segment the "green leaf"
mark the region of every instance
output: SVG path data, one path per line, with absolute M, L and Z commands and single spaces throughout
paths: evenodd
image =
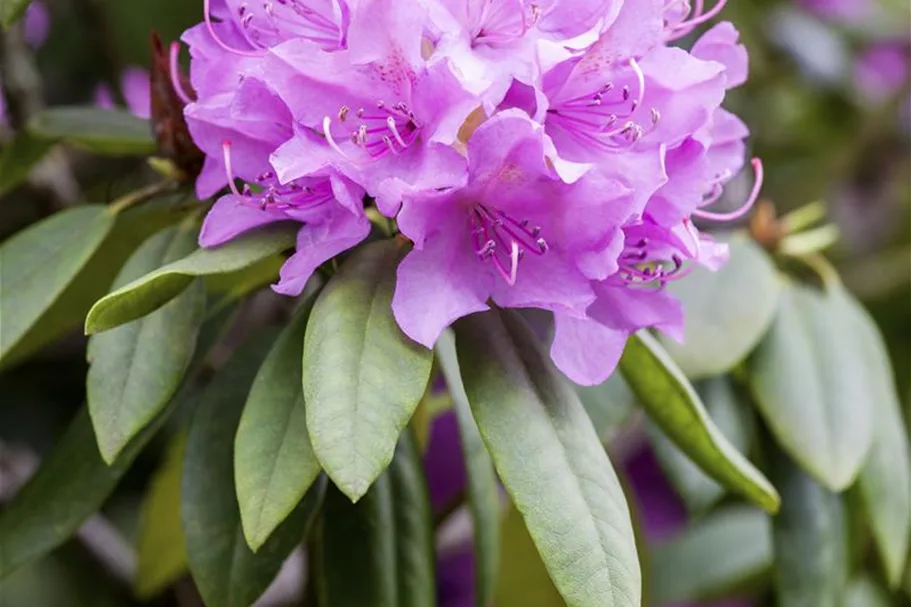
M 235 481 L 244 535 L 249 546 L 256 552 L 279 525 L 295 508 L 319 475 L 321 468 L 311 446 L 306 423 L 306 407 L 301 387 L 301 361 L 305 331 L 312 306 L 312 297 L 298 313 L 294 321 L 282 333 L 257 374 L 242 414 L 235 441 L 234 458 Z
M 473 418 L 461 378 L 454 339 L 450 331 L 446 331 L 440 338 L 436 347 L 437 356 L 450 393 L 453 400 L 453 407 L 459 429 L 460 439 L 466 470 L 468 499 L 474 525 L 474 556 L 476 572 L 476 604 L 480 607 L 489 607 L 492 603 L 497 586 L 498 570 L 500 558 L 500 504 L 498 484 L 492 461 Z
M 424 393 L 431 373 L 433 353 L 403 335 L 393 316 L 391 301 L 395 284 L 395 272 L 401 249 L 393 239 L 366 245 L 353 254 L 329 282 L 316 302 L 306 333 L 303 361 L 303 387 L 307 408 L 307 425 L 315 453 L 330 478 L 353 501 L 357 501 L 390 463 L 401 430 L 409 421 Z
M 5 28 L 9 28 L 21 17 L 32 0 L 3 0 L 0 3 L 0 23 Z
M 97 511 L 140 452 L 174 409 L 171 407 L 137 436 L 113 463 L 109 466 L 102 460 L 95 445 L 94 435 L 87 409 L 81 409 L 63 436 L 43 461 L 35 474 L 7 505 L 0 516 L 0 580 L 18 568 L 40 558 L 67 540 L 91 514 Z
M 87 352 L 90 365 L 87 378 L 87 400 L 99 448 L 104 460 L 110 463 L 139 431 L 156 416 L 176 392 L 192 359 L 205 308 L 205 295 L 202 283 L 198 282 L 176 298 L 152 314 L 90 339 Z M 123 285 L 175 259 L 180 259 L 195 248 L 195 232 L 172 226 L 145 242 L 128 261 L 115 282 L 115 286 Z
M 514 507 L 510 507 L 503 521 L 498 580 L 496 590 L 496 604 L 505 607 L 564 607 L 565 603 L 551 580 L 532 539 L 519 512 Z
M 853 322 L 844 329 L 854 331 L 858 345 L 857 358 L 862 371 L 867 372 L 870 392 L 866 395 L 868 406 L 874 411 L 875 421 L 873 444 L 858 478 L 860 492 L 890 585 L 894 588 L 900 584 L 906 561 L 911 533 L 911 465 L 907 432 L 887 350 L 874 321 L 852 296 L 839 287 L 833 290 L 832 297 L 843 299 L 845 318 Z
M 317 543 L 317 561 L 319 605 L 323 607 L 398 607 L 398 584 L 396 566 L 395 518 L 391 483 L 387 473 L 377 479 L 362 499 L 355 503 L 333 486 L 327 491 L 323 512 L 322 528 Z
M 655 546 L 651 555 L 650 583 L 651 599 L 655 604 L 680 603 L 694 603 L 721 597 L 750 584 L 770 571 L 772 564 L 771 526 L 767 515 L 754 508 L 739 506 L 720 510 L 693 524 L 678 535 Z
M 149 202 L 139 207 L 130 209 L 116 216 L 114 226 L 64 290 L 55 296 L 51 305 L 41 315 L 36 315 L 30 329 L 18 338 L 15 345 L 7 351 L 0 347 L 0 367 L 7 368 L 19 362 L 62 335 L 80 325 L 92 304 L 109 290 L 111 284 L 127 257 L 149 236 L 186 216 L 186 211 L 176 207 L 178 197 L 167 197 Z M 47 287 L 46 276 L 42 275 L 42 281 L 29 280 L 30 289 L 41 290 Z M 56 257 L 44 262 L 50 267 L 61 267 Z M 53 238 L 73 238 L 74 234 L 59 234 L 47 234 Z M 11 337 L 8 327 L 4 325 L 2 338 Z M 31 253 L 20 250 L 26 260 L 35 252 L 33 248 Z M 24 232 L 19 233 L 2 246 L 10 244 Z M 41 223 L 25 231 L 39 228 Z M 0 284 L 0 300 L 4 297 Z M 0 266 L 0 273 L 6 270 Z
M 575 386 L 577 393 L 603 443 L 611 439 L 616 430 L 630 418 L 637 404 L 635 396 L 620 373 L 614 373 L 605 381 L 601 384 L 596 386 Z
M 379 477 L 362 499 L 355 503 L 333 486 L 328 491 L 324 508 L 322 529 L 316 543 L 319 604 L 326 607 L 421 607 L 435 604 L 434 550 L 430 506 L 421 461 L 410 431 L 402 434 L 389 470 Z
M 397 587 L 398 601 L 395 607 L 423 607 L 436 604 L 435 550 L 431 506 L 422 462 L 413 433 L 406 429 L 401 435 L 393 460 L 389 468 L 389 476 L 392 492 L 395 526 Z
M 10 191 L 28 178 L 32 170 L 45 156 L 53 146 L 54 142 L 34 137 L 24 130 L 16 134 L 13 140 L 0 151 L 0 195 Z
M 887 592 L 865 574 L 852 580 L 848 587 L 846 596 L 843 607 L 892 607 L 894 603 Z
M 156 144 L 152 134 L 152 127 L 149 120 L 137 117 L 125 110 L 107 110 L 90 106 L 50 108 L 42 111 L 31 119 L 28 125 L 28 130 L 33 136 L 53 141 L 60 139 L 79 145 L 99 154 L 112 155 L 149 155 L 156 152 Z
M 454 324 L 458 356 L 464 386 L 477 425 L 502 481 L 523 518 L 555 585 L 570 607 L 640 607 L 641 577 L 630 516 L 623 491 L 597 435 L 573 388 L 562 378 L 540 346 L 539 340 L 516 314 L 495 310 L 461 319 Z
M 88 313 L 85 328 L 87 335 L 107 330 L 151 313 L 178 295 L 192 283 L 194 278 L 236 271 L 245 268 L 292 246 L 295 232 L 288 226 L 282 225 L 259 230 L 242 236 L 222 246 L 212 249 L 199 249 L 183 258 L 158 269 L 112 292 L 96 303 Z
M 845 513 L 840 497 L 830 492 L 796 466 L 785 454 L 770 446 L 769 458 L 771 473 L 782 494 L 782 509 L 773 520 L 773 541 L 776 569 L 776 592 L 779 607 L 840 607 L 846 587 L 848 570 L 847 539 Z
M 234 485 L 232 449 L 240 417 L 256 371 L 271 345 L 273 335 L 261 333 L 237 351 L 204 391 L 191 424 L 181 487 L 181 516 L 191 573 L 205 603 L 211 607 L 248 607 L 264 592 L 293 548 L 304 540 L 321 504 L 325 482 L 316 483 L 294 511 L 255 555 L 248 547 L 243 535 Z
M 135 593 L 143 602 L 153 598 L 184 576 L 188 568 L 184 537 L 180 520 L 180 485 L 186 448 L 186 434 L 178 434 L 168 448 L 165 460 L 152 478 L 141 507 L 138 543 L 138 566 L 134 583 Z
M 730 260 L 726 266 L 714 272 L 699 266 L 684 280 L 671 283 L 668 288 L 683 304 L 685 320 L 685 341 L 682 345 L 662 335 L 662 344 L 684 373 L 691 378 L 704 378 L 724 373 L 743 361 L 757 345 L 773 321 L 781 293 L 781 284 L 776 270 L 767 253 L 744 234 L 730 238 Z
M 852 314 L 844 300 L 808 286 L 789 284 L 784 291 L 778 314 L 769 332 L 751 359 L 751 382 L 757 406 L 780 445 L 796 462 L 831 490 L 840 492 L 855 480 L 870 448 L 873 436 L 873 406 L 869 395 L 875 393 L 864 370 L 865 365 L 856 335 L 850 330 Z
M 76 277 L 99 247 L 114 225 L 114 218 L 103 205 L 86 205 L 65 210 L 35 224 L 11 237 L 0 246 L 0 315 L 4 327 L 0 334 L 0 359 L 6 358 L 11 351 L 50 308 Z
M 702 513 L 715 504 L 724 494 L 724 488 L 709 477 L 680 450 L 654 425 L 650 424 L 650 438 L 656 456 L 662 468 L 691 512 Z M 729 376 L 720 376 L 716 378 L 696 383 L 694 387 L 704 402 L 708 416 L 717 426 L 720 431 L 740 453 L 744 453 L 749 451 L 753 420 L 747 407 L 739 401 Z
M 767 511 L 775 512 L 779 505 L 779 497 L 772 485 L 725 437 L 709 417 L 698 395 L 683 374 L 654 338 L 647 333 L 640 332 L 629 339 L 619 365 L 623 375 L 652 420 L 670 440 L 707 474 L 727 488 L 743 496 Z

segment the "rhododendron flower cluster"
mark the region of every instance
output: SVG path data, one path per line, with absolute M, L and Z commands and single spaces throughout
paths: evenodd
M 203 199 L 228 188 L 208 214 L 200 238 L 202 247 L 217 246 L 254 227 L 286 219 L 301 222 L 295 253 L 286 262 L 275 291 L 297 295 L 318 266 L 364 240 L 372 228 L 365 204 L 391 219 L 413 246 L 399 266 L 393 305 L 395 317 L 405 334 L 429 348 L 453 321 L 491 306 L 544 309 L 555 317 L 552 359 L 570 378 L 586 385 L 601 382 L 612 372 L 630 333 L 649 326 L 682 338 L 682 311 L 663 287 L 686 276 L 697 263 L 716 268 L 725 261 L 726 249 L 693 226 L 693 217 L 725 221 L 742 215 L 755 199 L 762 176 L 758 160 L 756 188 L 738 211 L 728 214 L 707 211 L 744 163 L 746 126 L 721 106 L 727 89 L 745 82 L 748 58 L 731 23 L 719 23 L 702 34 L 689 51 L 674 45 L 721 11 L 679 0 L 214 0 L 206 3 L 204 21 L 184 34 L 192 59 L 186 115 L 192 136 L 207 158 L 196 188 Z

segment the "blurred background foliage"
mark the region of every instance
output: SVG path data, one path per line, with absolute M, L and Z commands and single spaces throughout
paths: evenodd
M 780 215 L 820 200 L 841 236 L 827 253 L 848 287 L 868 307 L 884 335 L 907 412 L 911 404 L 911 91 L 907 60 L 911 33 L 911 10 L 905 0 L 886 0 L 878 6 L 879 18 L 839 20 L 815 13 L 789 0 L 732 0 L 722 15 L 736 24 L 751 55 L 751 75 L 746 86 L 731 91 L 727 105 L 750 125 L 752 152 L 764 160 L 767 175 L 763 195 Z M 51 16 L 48 40 L 32 54 L 40 76 L 40 101 L 48 106 L 92 103 L 100 84 L 119 92 L 120 75 L 128 66 L 149 66 L 149 30 L 156 29 L 165 41 L 177 39 L 183 30 L 201 20 L 200 0 L 47 0 Z M 85 399 L 84 337 L 72 334 L 25 363 L 0 374 L 0 501 L 8 498 L 31 461 L 52 446 Z M 98 559 L 98 547 L 82 533 L 45 559 L 0 583 L 0 603 L 3 607 L 151 605 L 198 605 L 192 585 L 185 578 L 146 603 L 136 599 L 122 572 L 109 568 L 118 558 Z M 150 176 L 145 160 L 100 158 L 74 147 L 50 157 L 52 176 L 34 177 L 0 196 L 0 239 L 78 200 L 108 203 Z M 168 449 L 168 440 L 160 436 L 137 460 L 104 508 L 102 523 L 131 545 L 136 543 L 142 497 Z M 903 50 L 906 60 L 899 82 L 883 91 L 858 76 L 865 51 L 885 40 Z M 719 527 L 699 530 L 681 541 L 708 542 L 729 532 L 762 534 L 768 530 L 749 513 L 731 511 Z M 757 550 L 743 555 L 746 588 L 765 588 L 761 581 L 768 546 L 751 546 Z M 282 318 L 282 309 L 268 293 L 247 305 L 246 313 L 266 310 Z M 294 583 L 290 593 L 267 599 L 273 604 L 295 604 Z M 858 605 L 875 606 L 862 588 L 851 588 Z M 8 145 L 15 119 L 0 129 L 0 146 Z M 507 562 L 504 578 L 523 580 L 523 573 Z M 626 437 L 621 431 L 613 450 L 622 454 Z M 530 550 L 519 528 L 517 546 Z M 5 34 L 7 50 L 14 35 Z M 59 171 L 67 173 L 61 185 Z

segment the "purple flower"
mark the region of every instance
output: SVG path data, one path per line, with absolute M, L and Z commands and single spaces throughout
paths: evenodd
M 488 120 L 475 131 L 468 143 L 468 171 L 464 183 L 446 189 L 403 192 L 398 222 L 401 232 L 414 242 L 414 249 L 400 265 L 393 307 L 398 323 L 411 338 L 431 348 L 444 328 L 462 316 L 487 309 L 489 298 L 502 307 L 536 307 L 582 317 L 594 298 L 589 278 L 615 263 L 616 251 L 623 246 L 618 227 L 636 212 L 634 199 L 624 184 L 597 176 L 571 184 L 565 184 L 547 162 L 547 140 L 542 128 L 519 110 L 507 110 Z
M 743 165 L 747 127 L 721 107 L 727 89 L 745 82 L 748 58 L 732 25 L 722 23 L 705 32 L 690 50 L 670 45 L 720 13 L 724 0 L 710 7 L 671 0 L 283 0 L 252 5 L 240 0 L 206 1 L 204 22 L 183 34 L 192 58 L 191 81 L 199 97 L 184 110 L 192 137 L 207 158 L 196 188 L 201 198 L 230 187 L 208 216 L 200 243 L 212 247 L 256 226 L 287 218 L 303 223 L 297 251 L 285 267 L 276 291 L 296 295 L 317 265 L 361 241 L 369 230 L 363 199 L 392 220 L 414 246 L 399 267 L 393 309 L 399 326 L 414 340 L 430 348 L 450 322 L 490 306 L 543 309 L 554 313 L 557 330 L 551 353 L 560 368 L 577 383 L 598 383 L 611 373 L 630 333 L 651 326 L 680 338 L 683 321 L 679 305 L 662 289 L 670 281 L 683 279 L 696 263 L 715 268 L 725 261 L 726 249 L 695 229 L 693 217 L 727 222 L 745 213 L 757 196 L 762 173 L 747 204 L 731 214 L 706 210 Z M 238 190 L 235 177 L 249 185 Z

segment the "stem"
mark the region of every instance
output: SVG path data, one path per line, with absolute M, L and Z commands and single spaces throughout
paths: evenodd
M 146 201 L 175 187 L 175 182 L 170 181 L 157 182 L 134 191 L 114 201 L 109 207 L 108 212 L 111 214 L 116 215 L 131 207 Z
M 825 204 L 820 201 L 815 201 L 788 213 L 781 217 L 779 221 L 785 234 L 792 234 L 807 228 L 818 221 L 824 218 L 827 212 Z

